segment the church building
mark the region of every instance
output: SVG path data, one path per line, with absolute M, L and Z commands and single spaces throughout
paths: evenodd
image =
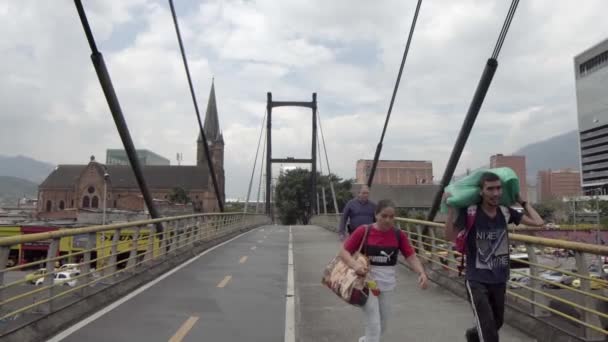
M 58 165 L 38 188 L 38 217 L 42 219 L 65 219 L 76 218 L 79 211 L 99 211 L 103 209 L 104 186 L 106 190 L 106 207 L 110 210 L 145 211 L 145 203 L 130 165 L 105 165 L 98 162 L 93 155 L 87 165 Z M 219 209 L 205 153 L 202 137 L 199 132 L 197 143 L 197 164 L 192 166 L 158 165 L 142 165 L 142 172 L 154 200 L 160 205 L 168 203 L 175 188 L 183 188 L 190 198 L 194 212 L 213 212 Z M 225 202 L 224 149 L 224 140 L 220 129 L 214 85 L 212 83 L 204 124 L 204 130 L 220 191 L 220 196 Z

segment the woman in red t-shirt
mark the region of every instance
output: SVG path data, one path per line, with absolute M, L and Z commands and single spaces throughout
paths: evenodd
M 399 251 L 403 254 L 407 263 L 420 275 L 418 280 L 420 288 L 426 289 L 428 285 L 428 278 L 409 241 L 407 234 L 394 226 L 395 206 L 391 200 L 380 200 L 377 205 L 375 213 L 376 223 L 358 227 L 345 242 L 340 254 L 342 259 L 361 276 L 367 275 L 369 281 L 375 282 L 377 296 L 372 294 L 371 290 L 367 301 L 363 308 L 366 317 L 365 324 L 365 336 L 360 338 L 359 342 L 379 342 L 386 329 L 386 321 L 390 314 L 391 297 L 396 285 L 395 268 Z M 366 229 L 368 231 L 366 241 L 363 241 L 362 253 L 369 259 L 370 267 L 357 262 L 352 256 L 359 248 L 365 236 Z

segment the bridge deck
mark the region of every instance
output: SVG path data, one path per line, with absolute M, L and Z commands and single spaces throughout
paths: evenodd
M 146 289 L 134 293 L 132 297 L 107 312 L 103 311 L 87 319 L 89 324 L 80 324 L 50 341 L 166 341 L 183 336 L 183 341 L 284 341 L 286 317 L 286 298 L 289 228 L 282 226 L 266 226 L 247 233 L 210 251 Z M 310 342 L 335 341 L 356 341 L 363 333 L 362 314 L 358 309 L 344 304 L 320 283 L 321 272 L 325 264 L 335 255 L 339 244 L 334 234 L 315 226 L 296 226 L 292 228 L 295 277 L 295 313 L 296 341 Z M 415 288 L 415 276 L 403 267 L 399 267 L 399 280 L 393 316 L 386 340 L 431 341 L 453 341 L 464 340 L 464 329 L 473 323 L 468 303 L 435 285 L 425 292 Z M 506 325 L 501 331 L 501 341 L 533 341 L 528 337 Z

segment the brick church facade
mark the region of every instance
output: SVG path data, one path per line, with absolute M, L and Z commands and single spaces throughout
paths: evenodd
M 127 165 L 105 165 L 98 162 L 92 157 L 87 165 L 59 165 L 45 180 L 39 187 L 38 196 L 38 216 L 42 219 L 61 219 L 76 218 L 79 211 L 83 210 L 92 211 L 103 210 L 104 184 L 107 190 L 106 197 L 106 207 L 110 210 L 145 211 L 145 204 L 131 167 Z M 143 174 L 154 201 L 160 205 L 167 204 L 175 187 L 183 188 L 192 202 L 192 209 L 197 212 L 211 212 L 218 211 L 217 201 L 205 154 L 206 153 L 200 133 L 197 142 L 197 164 L 192 166 L 152 165 L 142 165 Z M 225 202 L 224 149 L 224 141 L 220 128 L 214 87 L 212 83 L 204 125 L 204 129 L 220 190 L 220 196 Z M 103 178 L 107 174 L 107 181 Z

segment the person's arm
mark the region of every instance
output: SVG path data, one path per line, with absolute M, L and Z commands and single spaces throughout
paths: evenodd
M 341 237 L 345 236 L 346 230 L 346 224 L 348 219 L 350 215 L 350 209 L 351 201 L 349 201 L 344 208 L 341 218 L 338 232 Z
M 461 228 L 457 225 L 458 213 L 456 209 L 450 206 L 446 206 L 448 207 L 448 213 L 446 221 L 446 228 L 445 233 L 447 241 L 454 241 L 458 233 Z M 452 195 L 449 193 L 444 193 L 443 197 L 447 204 L 447 199 Z
M 519 221 L 513 220 L 513 223 L 517 224 L 522 223 L 528 226 L 534 226 L 539 227 L 544 225 L 544 221 L 534 208 L 529 203 L 522 200 L 518 197 L 517 201 L 523 208 L 525 213 L 521 217 Z
M 361 244 L 362 240 L 363 240 L 366 228 L 365 227 L 361 227 L 356 229 L 344 243 L 339 253 L 339 255 L 343 261 L 359 275 L 365 275 L 368 271 L 367 265 L 365 265 L 359 262 L 352 257 L 352 254 L 356 252 Z
M 455 208 L 451 207 L 448 206 L 448 213 L 446 223 L 446 228 L 445 233 L 447 242 L 448 241 L 454 241 L 456 238 L 458 232 L 456 227 L 455 226 L 456 214 L 457 216 Z
M 367 274 L 368 270 L 367 265 L 365 265 L 357 261 L 353 258 L 351 253 L 343 247 L 340 252 L 339 254 L 342 259 L 350 268 L 354 269 L 357 274 L 362 276 L 366 274 Z
M 401 231 L 401 237 L 402 241 L 400 251 L 404 256 L 407 264 L 419 275 L 418 282 L 420 288 L 425 290 L 428 286 L 428 277 L 423 266 L 420 261 L 416 255 L 407 235 L 405 232 Z

